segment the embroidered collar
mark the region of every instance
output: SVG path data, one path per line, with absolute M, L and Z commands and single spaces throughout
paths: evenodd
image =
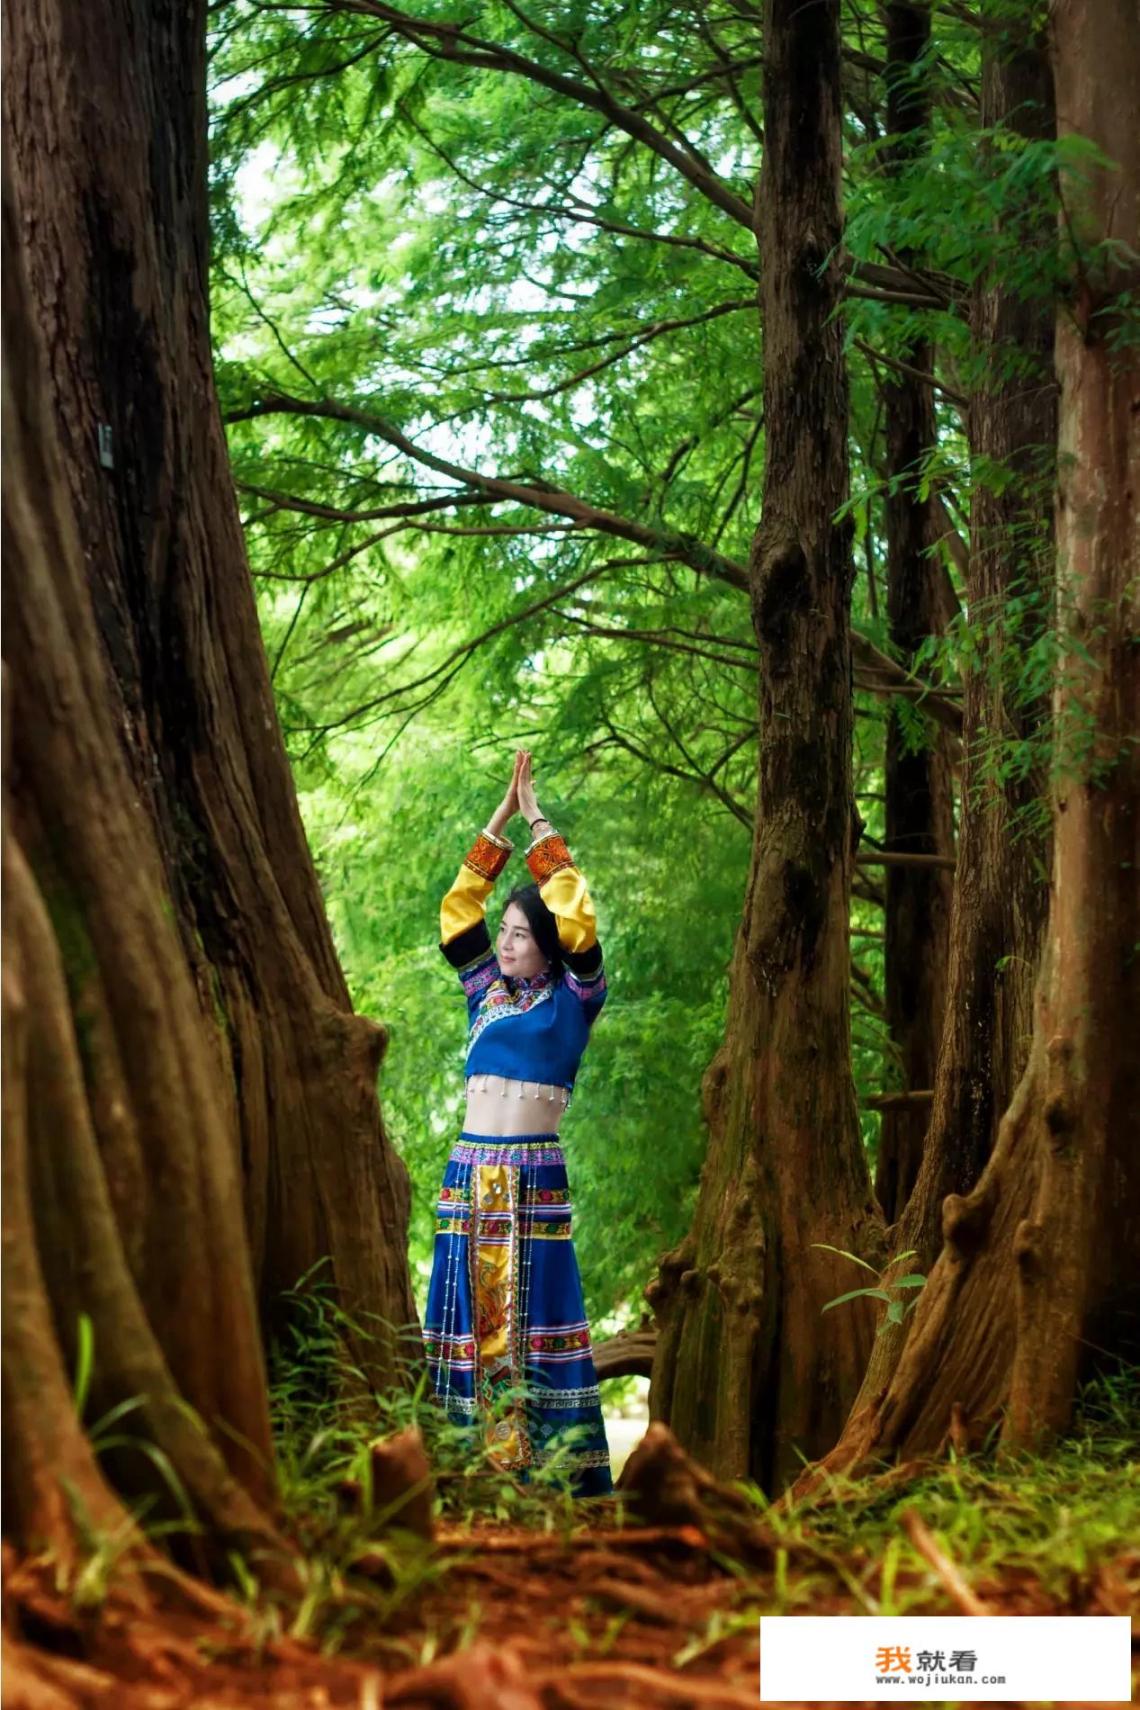
M 487 1025 L 513 1016 L 523 1014 L 535 1006 L 551 999 L 555 982 L 549 970 L 544 970 L 532 977 L 508 976 L 500 972 L 489 984 L 481 1000 L 469 1032 L 469 1052 Z
M 553 978 L 548 968 L 530 977 L 501 974 L 506 990 L 513 995 L 520 995 L 539 992 L 553 984 Z

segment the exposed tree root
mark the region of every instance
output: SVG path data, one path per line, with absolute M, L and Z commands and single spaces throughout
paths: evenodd
M 758 1520 L 754 1509 L 742 1494 L 719 1482 L 683 1450 L 667 1426 L 656 1420 L 627 1460 L 618 1486 L 640 1517 L 668 1525 L 691 1526 L 704 1533 L 715 1547 L 729 1550 L 743 1560 L 756 1561 L 771 1556 L 772 1535 Z
M 186 1602 L 183 1576 L 154 1584 L 154 1607 L 142 1611 L 113 1586 L 100 1613 L 75 1609 L 56 1587 L 47 1561 L 9 1561 L 5 1581 L 5 1710 L 252 1710 L 269 1703 L 277 1710 L 554 1710 L 732 1710 L 756 1703 L 759 1612 L 783 1607 L 774 1577 L 765 1566 L 729 1574 L 717 1565 L 695 1527 L 579 1532 L 572 1537 L 452 1530 L 433 1571 L 410 1599 L 384 1615 L 376 1603 L 347 1631 L 339 1625 L 348 1601 L 333 1606 L 341 1652 L 323 1656 L 315 1643 L 265 1634 L 265 1620 L 206 1589 L 197 1608 Z M 902 1523 L 922 1562 L 900 1568 L 893 1583 L 937 1612 L 1129 1614 L 1140 1612 L 1140 1554 L 1124 1553 L 1073 1581 L 1064 1600 L 1048 1594 L 1030 1570 L 1010 1571 L 970 1589 L 916 1514 Z M 806 1538 L 786 1541 L 796 1575 L 810 1575 L 812 1612 L 841 1616 L 877 1609 L 875 1563 L 839 1557 Z

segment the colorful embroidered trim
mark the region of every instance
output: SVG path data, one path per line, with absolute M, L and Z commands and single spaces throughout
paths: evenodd
M 539 839 L 526 851 L 525 859 L 533 879 L 540 887 L 556 873 L 574 865 L 572 857 L 564 840 L 557 832 L 549 832 Z
M 526 979 L 514 979 L 508 984 L 506 977 L 499 974 L 488 985 L 477 1014 L 471 1025 L 468 1052 L 477 1041 L 485 1027 L 496 1021 L 524 1013 L 538 1004 L 551 998 L 553 993 L 553 978 L 547 971 Z
M 445 1358 L 467 1361 L 473 1359 L 475 1348 L 473 1339 L 425 1335 L 424 1344 L 427 1360 L 438 1361 Z
M 577 1354 L 590 1348 L 590 1337 L 588 1327 L 584 1325 L 579 1328 L 564 1328 L 553 1334 L 545 1334 L 531 1330 L 526 1337 L 527 1352 L 538 1353 L 548 1356 L 552 1354 Z
M 582 1002 L 596 1002 L 604 997 L 607 990 L 606 978 L 603 971 L 589 981 L 580 980 L 568 967 L 564 974 L 565 985 Z
M 493 951 L 488 950 L 483 952 L 472 962 L 458 970 L 459 977 L 467 998 L 477 996 L 491 985 L 499 973 L 498 963 Z
M 591 1467 L 608 1468 L 610 1463 L 609 1448 L 565 1453 L 560 1450 L 547 1452 L 537 1451 L 534 1455 L 534 1465 L 541 1466 L 554 1459 L 569 1468 L 586 1468 Z
M 553 1143 L 528 1143 L 523 1145 L 506 1140 L 496 1144 L 469 1144 L 460 1140 L 451 1153 L 452 1161 L 460 1164 L 473 1165 L 484 1163 L 525 1163 L 531 1165 L 565 1165 L 565 1159 L 561 1146 Z
M 572 1226 L 569 1220 L 545 1222 L 538 1220 L 527 1220 L 522 1232 L 528 1240 L 568 1240 L 572 1238 Z M 507 1245 L 513 1241 L 513 1232 L 507 1220 L 500 1220 L 497 1228 L 495 1219 L 483 1217 L 478 1219 L 477 1239 L 480 1245 Z M 439 1216 L 436 1221 L 436 1234 L 469 1236 L 471 1224 L 469 1216 L 457 1215 Z
M 532 1187 L 521 1192 L 520 1205 L 524 1207 L 533 1206 L 570 1206 L 570 1188 L 563 1189 Z M 470 1203 L 469 1192 L 463 1187 L 444 1186 L 439 1190 L 438 1203 L 441 1208 L 448 1205 L 467 1207 Z
M 597 1384 L 568 1389 L 554 1389 L 532 1384 L 528 1389 L 528 1398 L 532 1406 L 545 1410 L 565 1410 L 600 1404 L 600 1390 Z
M 508 862 L 512 846 L 494 842 L 485 832 L 480 832 L 470 850 L 464 858 L 463 864 L 482 878 L 493 881 L 501 872 Z

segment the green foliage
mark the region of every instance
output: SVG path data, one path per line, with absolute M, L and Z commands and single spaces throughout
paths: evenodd
M 1140 1526 L 1140 1481 L 1137 1477 L 1140 1442 L 1140 1369 L 1126 1367 L 1097 1381 L 1082 1393 L 1072 1428 L 1047 1456 L 999 1450 L 996 1444 L 968 1456 L 950 1455 L 946 1463 L 902 1489 L 831 1478 L 816 1499 L 790 1509 L 768 1508 L 768 1517 L 793 1542 L 805 1533 L 846 1564 L 864 1586 L 879 1579 L 868 1613 L 902 1614 L 930 1609 L 931 1576 L 909 1541 L 900 1536 L 900 1517 L 907 1508 L 916 1508 L 942 1548 L 977 1589 L 984 1590 L 986 1580 L 1025 1574 L 1049 1596 L 1067 1605 L 1077 1585 L 1090 1585 L 1099 1564 L 1128 1549 Z M 785 1613 L 812 1606 L 813 1584 L 791 1579 Z
M 413 1492 L 390 1507 L 380 1507 L 372 1498 L 369 1444 L 413 1426 L 421 1433 L 433 1472 L 437 1513 L 464 1523 L 478 1517 L 537 1525 L 541 1531 L 573 1526 L 578 1508 L 566 1491 L 567 1442 L 523 1485 L 495 1466 L 475 1433 L 446 1419 L 419 1361 L 418 1345 L 409 1345 L 409 1369 L 418 1375 L 406 1387 L 368 1394 L 347 1352 L 346 1332 L 367 1340 L 368 1329 L 349 1320 L 317 1268 L 284 1297 L 282 1322 L 270 1351 L 270 1396 L 279 1490 L 302 1549 L 342 1573 L 350 1572 L 363 1547 L 389 1549 L 394 1568 L 408 1552 L 408 1541 L 400 1526 L 400 1509 Z M 346 1479 L 356 1485 L 356 1498 L 347 1509 L 342 1499 Z M 390 1546 L 383 1541 L 390 1532 L 396 1535 Z
M 915 1249 L 906 1250 L 894 1255 L 886 1266 L 878 1273 L 867 1262 L 851 1252 L 822 1243 L 812 1243 L 813 1247 L 836 1253 L 871 1273 L 876 1279 L 874 1285 L 852 1289 L 828 1301 L 821 1310 L 825 1312 L 855 1299 L 868 1298 L 884 1302 L 887 1306 L 877 1333 L 882 1334 L 888 1327 L 900 1325 L 918 1303 L 918 1291 L 924 1288 L 927 1278 L 919 1273 L 908 1273 L 901 1276 L 891 1276 L 894 1267 L 915 1254 Z
M 685 1226 L 702 1150 L 698 1085 L 722 1032 L 727 969 L 745 885 L 755 790 L 756 647 L 742 578 L 759 509 L 764 452 L 757 256 L 750 209 L 761 153 L 760 52 L 747 8 L 552 1 L 527 11 L 493 0 L 462 21 L 440 0 L 405 16 L 317 3 L 298 10 L 230 0 L 212 14 L 213 312 L 219 378 L 278 707 L 353 1000 L 390 1026 L 383 1109 L 414 1180 L 413 1262 L 422 1285 L 430 1256 L 431 1199 L 460 1113 L 463 1004 L 434 946 L 436 908 L 469 839 L 499 796 L 515 744 L 536 750 L 542 803 L 569 839 L 596 893 L 612 988 L 565 1125 L 590 1315 L 630 1314 L 656 1254 Z M 971 327 L 970 293 L 999 284 L 1023 300 L 1053 301 L 1094 257 L 1057 217 L 1099 159 L 1030 135 L 1033 124 L 978 125 L 982 36 L 968 12 L 940 9 L 914 81 L 930 93 L 930 128 L 902 150 L 885 129 L 885 35 L 879 17 L 845 10 L 845 261 L 857 281 L 842 304 L 851 380 L 851 502 L 858 557 L 854 623 L 887 652 L 884 502 L 903 480 L 937 499 L 964 538 L 975 495 L 1052 481 L 1048 447 L 1028 472 L 988 460 L 967 442 L 967 400 L 1009 378 L 1046 383 L 1048 361 Z M 1000 673 L 1008 717 L 986 728 L 983 783 L 1018 781 L 1025 830 L 1039 832 L 1046 810 L 1048 728 L 1038 716 L 1061 664 L 1048 613 L 1035 594 L 1048 542 L 1032 529 L 1005 542 L 1025 585 L 998 612 L 970 606 L 910 664 L 928 682 L 959 695 L 970 672 Z M 902 1072 L 882 1011 L 881 891 L 869 880 L 851 908 L 859 961 L 851 1056 L 860 1095 L 895 1090 Z M 854 782 L 868 841 L 881 843 L 885 719 L 893 715 L 911 748 L 932 740 L 922 700 L 885 703 L 858 691 Z M 936 440 L 906 472 L 884 467 L 884 402 L 891 379 L 921 351 L 935 367 Z M 1042 24 L 1037 5 L 987 13 L 989 52 Z M 962 583 L 948 534 L 934 546 L 960 599 Z M 873 1156 L 880 1118 L 864 1109 L 863 1140 Z M 1112 333 L 1126 341 L 1129 317 L 1118 305 Z

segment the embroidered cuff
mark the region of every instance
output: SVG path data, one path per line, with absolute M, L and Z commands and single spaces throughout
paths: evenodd
M 507 864 L 513 845 L 500 839 L 485 831 L 481 831 L 464 859 L 464 865 L 486 880 L 493 881 Z
M 562 837 L 552 830 L 533 842 L 525 853 L 526 862 L 533 879 L 540 887 L 557 872 L 574 865 L 572 857 Z

